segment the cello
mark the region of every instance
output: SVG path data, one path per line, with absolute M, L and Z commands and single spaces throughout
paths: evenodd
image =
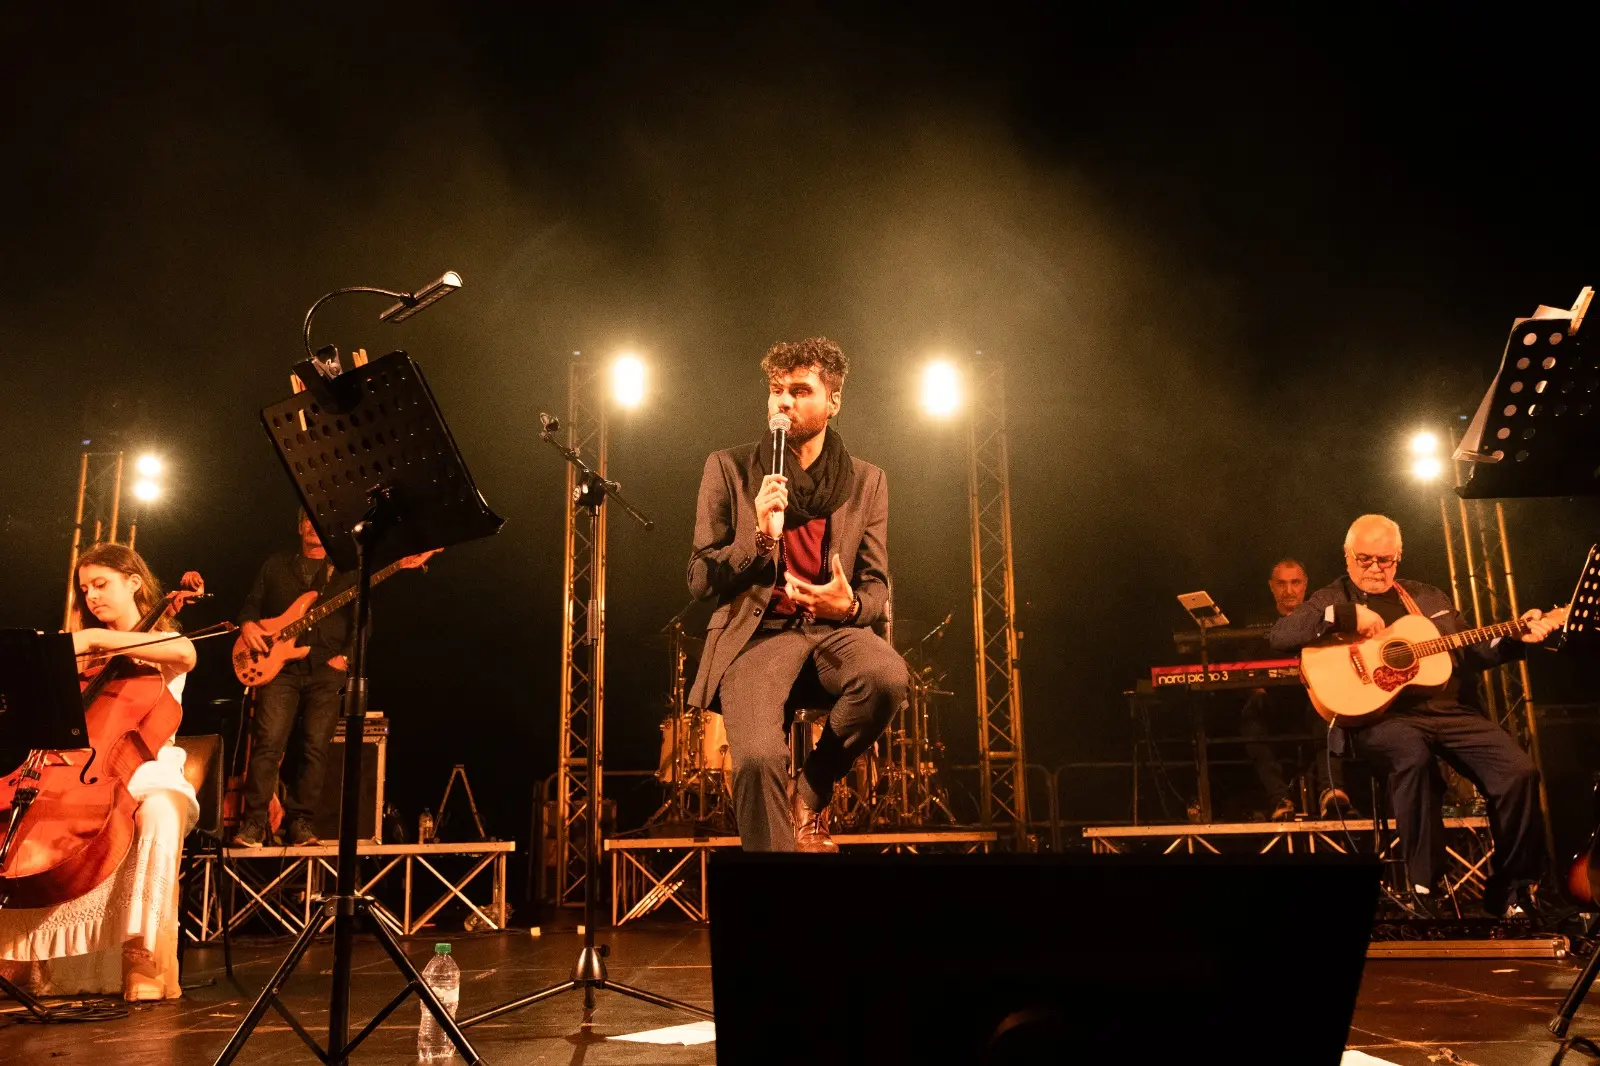
M 119 867 L 134 839 L 137 802 L 126 787 L 139 766 L 150 760 L 181 723 L 182 711 L 158 668 L 136 662 L 126 654 L 116 654 L 80 677 L 89 749 L 30 752 L 23 765 L 0 782 L 0 901 L 0 905 L 33 908 L 55 905 L 77 897 L 97 887 Z M 185 574 L 182 587 L 162 598 L 141 618 L 134 631 L 147 632 L 204 592 L 199 573 Z

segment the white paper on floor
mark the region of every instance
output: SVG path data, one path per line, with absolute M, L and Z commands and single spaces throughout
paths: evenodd
M 1341 1066 L 1396 1066 L 1389 1060 L 1381 1059 L 1361 1051 L 1346 1049 L 1343 1054 L 1341 1061 Z
M 607 1039 L 656 1044 L 664 1044 L 695 1045 L 713 1042 L 715 1038 L 714 1022 L 708 1020 L 611 1037 Z M 1368 1060 L 1374 1064 L 1380 1060 Z

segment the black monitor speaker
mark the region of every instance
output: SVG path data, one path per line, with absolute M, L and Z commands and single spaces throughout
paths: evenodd
M 1355 1003 L 1378 892 L 1379 867 L 1371 861 L 1324 855 L 1211 859 L 1029 856 L 818 856 L 721 854 L 712 856 L 708 888 L 719 1064 L 998 1064 L 1085 1062 L 1210 1061 L 1335 1066 L 1341 1059 Z

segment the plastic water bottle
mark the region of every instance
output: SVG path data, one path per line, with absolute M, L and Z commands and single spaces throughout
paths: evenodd
M 424 980 L 454 1018 L 456 1014 L 460 991 L 460 970 L 451 955 L 451 944 L 438 942 L 435 947 L 435 954 L 421 974 Z M 440 1063 L 449 1061 L 455 1053 L 455 1047 L 425 1005 L 419 1004 L 421 1015 L 417 1039 L 417 1062 L 422 1063 Z

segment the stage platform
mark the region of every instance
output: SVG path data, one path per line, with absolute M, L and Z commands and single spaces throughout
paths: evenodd
M 602 846 L 610 854 L 611 900 L 611 922 L 616 927 L 645 916 L 670 902 L 680 914 L 696 922 L 708 921 L 709 903 L 706 887 L 707 857 L 712 850 L 739 846 L 739 837 L 630 837 L 607 839 Z M 833 834 L 833 839 L 843 849 L 876 851 L 882 853 L 916 853 L 924 851 L 986 852 L 998 837 L 994 830 L 954 829 L 940 830 L 851 833 Z
M 1453 1062 L 1487 1066 L 1520 1066 L 1549 1062 L 1555 1046 L 1543 1028 L 1577 971 L 1571 964 L 1552 960 L 1369 960 L 1347 1045 L 1383 1063 L 1416 1066 Z M 70 1025 L 11 1025 L 0 1029 L 0 1060 L 8 1062 L 114 1062 L 119 1066 L 188 1066 L 209 1062 L 220 1052 L 259 988 L 281 959 L 289 941 L 251 937 L 234 944 L 236 987 L 224 977 L 220 946 L 190 948 L 183 980 L 192 987 L 181 1000 L 141 1007 L 121 1020 Z M 591 1023 L 586 1025 L 580 996 L 561 996 L 469 1030 L 481 1055 L 495 1066 L 646 1066 L 711 1066 L 716 1045 L 678 1046 L 622 1042 L 618 1036 L 690 1022 L 691 1018 L 600 991 Z M 548 931 L 537 939 L 524 932 L 414 938 L 404 943 L 414 962 L 424 963 L 435 939 L 449 939 L 463 972 L 460 1012 L 468 1015 L 567 978 L 582 941 L 575 933 Z M 708 932 L 701 926 L 645 920 L 605 934 L 612 978 L 694 1003 L 711 1006 Z M 326 1028 L 331 946 L 324 937 L 313 948 L 285 991 L 285 1002 L 315 1030 Z M 400 989 L 400 980 L 370 937 L 358 937 L 352 987 L 355 1018 L 363 1023 Z M 359 1051 L 354 1063 L 414 1063 L 417 1008 L 412 1001 L 382 1025 Z M 294 1066 L 315 1061 L 282 1019 L 269 1012 L 240 1060 L 264 1066 Z M 1127 1058 L 1139 1061 L 1227 1061 L 1227 1046 L 1150 1049 L 1131 1033 L 1125 1047 L 1091 1049 L 1090 1058 Z M 1600 1035 L 1599 995 L 1581 1008 L 1572 1032 Z M 1283 996 L 1293 996 L 1294 975 L 1285 973 Z M 1284 1062 L 1294 1062 L 1293 1049 L 1285 1049 Z
M 191 868 L 184 895 L 185 932 L 190 943 L 209 943 L 221 939 L 223 921 L 235 936 L 254 920 L 263 919 L 271 931 L 297 935 L 319 911 L 313 900 L 332 889 L 337 873 L 337 845 L 321 845 L 222 849 L 222 855 L 202 854 L 185 857 Z M 374 894 L 402 881 L 398 905 L 377 904 L 374 912 L 399 936 L 409 936 L 426 926 L 451 901 L 461 901 L 488 930 L 502 930 L 507 924 L 506 895 L 507 857 L 517 848 L 513 841 L 408 845 L 360 844 L 356 852 L 362 861 L 357 885 L 362 893 Z
M 1081 832 L 1095 854 L 1111 854 L 1159 848 L 1162 854 L 1215 854 L 1244 851 L 1259 853 L 1316 853 L 1319 849 L 1344 854 L 1353 850 L 1389 859 L 1398 849 L 1398 836 L 1391 818 L 1383 832 L 1377 832 L 1372 818 L 1343 820 L 1328 819 L 1273 822 L 1209 823 L 1179 823 L 1162 825 L 1086 827 Z M 1492 849 L 1487 818 L 1480 816 L 1444 818 L 1452 891 L 1475 898 L 1481 894 Z

